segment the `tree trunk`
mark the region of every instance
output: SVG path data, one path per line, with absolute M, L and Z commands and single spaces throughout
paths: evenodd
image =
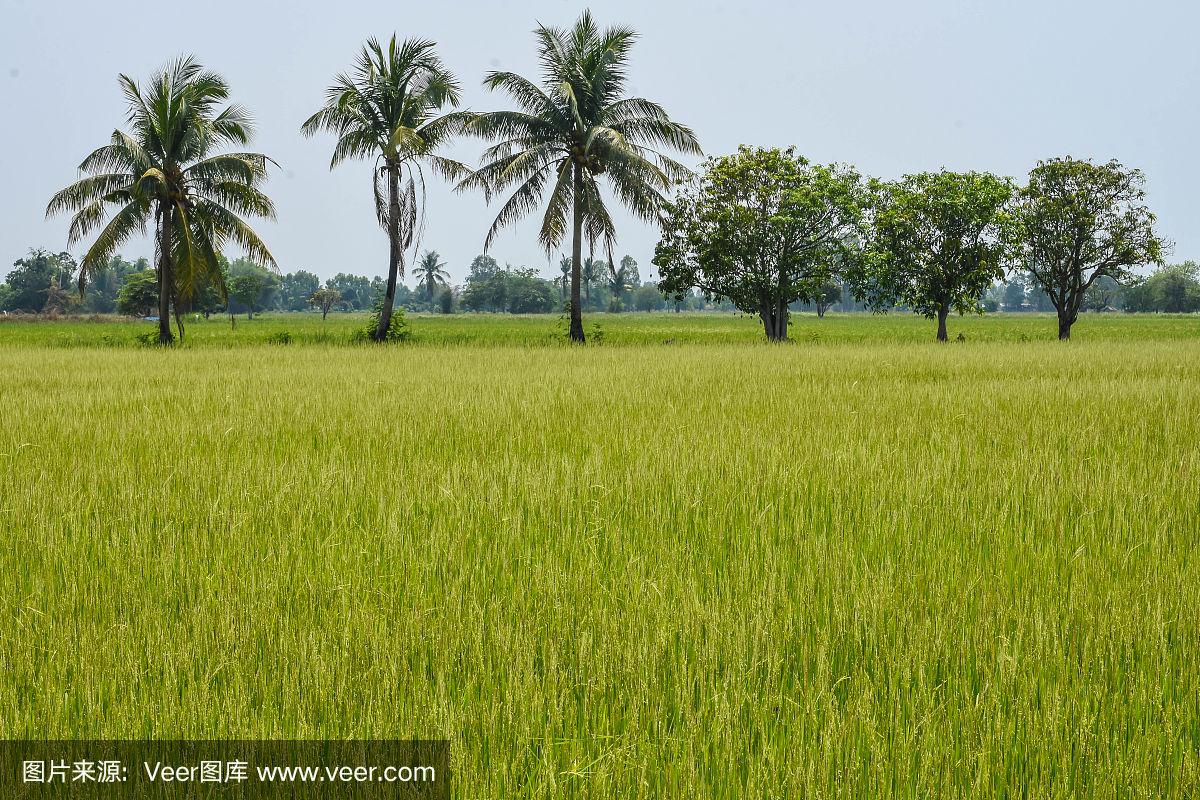
M 1060 341 L 1070 340 L 1071 328 L 1077 318 L 1077 312 L 1065 308 L 1058 311 L 1058 337 Z
M 819 319 L 823 319 L 826 310 L 826 306 L 821 303 L 816 303 L 816 311 Z
M 399 177 L 399 165 L 389 164 L 385 168 L 388 172 L 389 207 L 388 232 L 390 247 L 389 270 L 387 286 L 377 327 L 373 338 L 377 342 L 385 341 L 390 325 L 393 309 L 397 283 L 402 261 L 402 248 L 400 236 Z
M 774 342 L 786 341 L 787 336 L 787 309 L 784 303 L 773 304 L 764 301 L 761 305 L 760 315 L 763 321 L 765 333 L 769 341 Z
M 937 341 L 942 342 L 948 341 L 947 328 L 947 319 L 949 312 L 949 306 L 942 305 L 938 310 L 937 315 L 938 322 Z
M 159 261 L 158 266 L 159 298 L 159 331 L 158 344 L 165 346 L 174 343 L 170 327 L 171 301 L 173 286 L 171 226 L 173 216 L 173 208 L 160 202 L 158 215 L 160 228 L 159 233 Z
M 322 312 L 322 319 L 323 323 L 325 322 L 327 317 L 328 309 L 323 309 Z
M 580 295 L 582 248 L 583 205 L 582 194 L 584 183 L 582 168 L 579 164 L 573 164 L 573 210 L 572 255 L 570 298 L 570 316 L 569 337 L 572 342 L 583 344 L 586 340 L 582 323 Z

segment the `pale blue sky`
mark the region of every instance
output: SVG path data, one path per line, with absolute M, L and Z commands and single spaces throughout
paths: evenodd
M 1172 259 L 1200 258 L 1200 234 L 1195 231 L 1200 173 L 1195 154 L 1200 88 L 1199 11 L 1190 2 L 1093 2 L 935 0 L 923 2 L 640 2 L 592 2 L 600 22 L 630 24 L 643 34 L 633 56 L 632 87 L 696 130 L 707 153 L 727 153 L 739 144 L 790 145 L 814 160 L 848 162 L 879 178 L 939 168 L 987 170 L 1022 178 L 1039 158 L 1061 155 L 1119 160 L 1144 170 L 1162 234 L 1175 242 Z M 259 124 L 255 146 L 281 163 L 267 188 L 278 204 L 279 220 L 258 227 L 285 272 L 305 268 L 325 278 L 341 271 L 378 275 L 386 269 L 386 239 L 373 220 L 369 164 L 349 164 L 328 172 L 329 138 L 301 139 L 298 126 L 321 102 L 323 88 L 335 73 L 348 67 L 366 36 L 430 36 L 463 83 L 465 106 L 480 110 L 506 106 L 506 100 L 479 87 L 484 72 L 500 67 L 535 76 L 534 22 L 567 26 L 584 6 L 555 0 L 440 3 L 266 1 L 161 3 L 0 0 L 0 186 L 0 275 L 30 247 L 64 248 L 67 219 L 43 220 L 48 196 L 76 178 L 75 166 L 122 122 L 124 109 L 115 78 L 120 71 L 141 79 L 180 53 L 193 53 L 230 80 L 235 100 L 249 107 Z M 479 194 L 456 195 L 435 180 L 429 191 L 425 245 L 441 252 L 457 281 L 481 246 L 492 213 Z M 501 237 L 491 252 L 501 262 L 546 267 L 533 218 Z M 657 235 L 652 228 L 620 214 L 618 254 L 633 254 L 646 276 Z M 468 140 L 450 152 L 473 163 L 484 145 Z M 128 247 L 129 258 L 149 254 L 148 243 Z

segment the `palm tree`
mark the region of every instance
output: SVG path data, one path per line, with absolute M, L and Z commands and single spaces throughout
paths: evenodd
M 572 270 L 572 260 L 568 257 L 563 256 L 560 260 L 560 272 L 562 273 L 561 284 L 561 295 L 564 300 L 567 297 L 570 278 Z
M 426 251 L 413 270 L 414 276 L 419 276 L 418 286 L 424 286 L 428 300 L 433 301 L 434 293 L 438 287 L 448 285 L 449 273 L 443 268 L 447 265 L 440 261 L 440 255 L 435 251 Z
M 626 291 L 631 288 L 627 265 L 624 261 L 621 266 L 616 268 L 610 260 L 608 264 L 608 272 L 607 283 L 611 293 L 610 312 L 619 312 L 621 298 Z
M 586 301 L 590 306 L 590 290 L 601 278 L 605 268 L 604 262 L 589 256 L 583 262 L 580 271 L 580 277 Z
M 361 50 L 352 75 L 340 74 L 326 91 L 326 104 L 303 124 L 302 131 L 308 137 L 325 130 L 338 136 L 329 168 L 349 158 L 374 158 L 374 197 L 378 222 L 388 234 L 390 248 L 388 280 L 374 340 L 385 341 L 392 314 L 398 278 L 403 276 L 405 251 L 418 248 L 425 198 L 424 164 L 452 181 L 470 172 L 464 165 L 437 155 L 435 151 L 456 133 L 465 117 L 458 113 L 438 114 L 444 106 L 457 107 L 460 89 L 456 78 L 446 69 L 434 50 L 435 42 L 413 38 L 398 44 L 394 34 L 385 49 L 376 39 L 370 39 Z
M 71 245 L 104 225 L 80 263 L 79 288 L 82 293 L 89 277 L 103 268 L 119 247 L 154 220 L 159 307 L 159 344 L 171 344 L 170 313 L 174 306 L 180 337 L 184 335 L 178 307 L 209 286 L 216 286 L 224 298 L 229 295 L 219 263 L 221 249 L 230 241 L 242 247 L 251 258 L 275 269 L 275 261 L 264 244 L 244 220 L 245 214 L 274 219 L 274 205 L 258 187 L 267 175 L 268 157 L 250 152 L 214 153 L 223 144 L 245 145 L 251 137 L 251 123 L 246 110 L 235 104 L 219 108 L 229 97 L 228 83 L 187 56 L 155 74 L 144 88 L 123 74 L 118 78 L 128 103 L 127 120 L 130 132 L 115 130 L 109 144 L 92 152 L 79 167 L 88 176 L 55 194 L 48 205 L 46 215 L 73 212 L 68 238 Z M 115 210 L 105 225 L 110 207 Z
M 499 230 L 536 209 L 548 181 L 552 186 L 540 230 L 539 241 L 549 251 L 561 242 L 571 227 L 572 255 L 570 335 L 573 342 L 584 342 L 579 291 L 583 241 L 602 242 L 611 252 L 616 230 L 601 196 L 598 179 L 605 174 L 616 197 L 640 219 L 654 222 L 670 182 L 687 174 L 687 169 L 654 148 L 667 147 L 693 155 L 701 152 L 692 130 L 670 120 L 662 106 L 645 99 L 625 96 L 629 55 L 637 33 L 622 26 L 601 31 L 586 10 L 570 30 L 541 26 L 535 30 L 543 72 L 541 85 L 512 72 L 490 72 L 483 83 L 490 89 L 505 89 L 520 109 L 474 115 L 465 131 L 498 142 L 484 153 L 484 164 L 459 185 L 482 187 L 488 200 L 515 185 L 515 191 L 501 208 L 484 244 L 489 246 Z

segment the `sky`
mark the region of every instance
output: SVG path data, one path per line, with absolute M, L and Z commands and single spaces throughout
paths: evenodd
M 600 24 L 629 24 L 641 34 L 632 55 L 630 92 L 662 103 L 674 119 L 692 127 L 710 156 L 731 152 L 740 144 L 788 146 L 814 161 L 851 163 L 865 174 L 890 179 L 907 173 L 940 169 L 989 171 L 1022 179 L 1039 159 L 1064 155 L 1121 162 L 1145 171 L 1150 208 L 1159 216 L 1159 232 L 1173 243 L 1170 260 L 1200 259 L 1200 167 L 1195 144 L 1200 122 L 1200 5 L 1187 2 L 964 0 L 794 2 L 637 1 L 591 3 Z M 0 274 L 32 247 L 65 250 L 68 218 L 44 219 L 45 204 L 54 192 L 76 179 L 79 162 L 125 120 L 117 74 L 143 79 L 181 54 L 190 53 L 230 81 L 233 100 L 247 107 L 257 121 L 254 147 L 280 163 L 265 188 L 277 204 L 278 219 L 254 223 L 285 273 L 305 268 L 325 279 L 341 271 L 372 276 L 386 273 L 387 241 L 374 219 L 369 162 L 348 163 L 330 172 L 331 137 L 302 138 L 298 126 L 322 104 L 324 88 L 338 72 L 348 69 L 367 37 L 430 37 L 463 85 L 463 106 L 473 110 L 509 108 L 507 99 L 480 86 L 486 71 L 503 68 L 536 78 L 535 24 L 568 26 L 585 6 L 560 0 L 422 3 L 248 0 L 162 3 L 0 0 Z M 495 212 L 479 193 L 460 194 L 436 178 L 429 186 L 422 247 L 438 251 L 458 283 L 478 253 Z M 549 274 L 535 215 L 500 236 L 489 251 L 499 262 L 536 267 Z M 617 256 L 632 255 L 649 278 L 657 230 L 619 212 Z M 485 143 L 465 139 L 444 153 L 476 165 Z M 152 254 L 150 242 L 139 239 L 123 250 L 129 259 Z

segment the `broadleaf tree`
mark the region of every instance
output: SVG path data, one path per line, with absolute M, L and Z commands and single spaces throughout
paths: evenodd
M 342 295 L 336 289 L 329 287 L 323 287 L 318 289 L 312 294 L 308 300 L 309 304 L 319 309 L 322 314 L 322 321 L 324 322 L 330 310 L 342 302 Z
M 986 173 L 942 171 L 907 176 L 896 182 L 877 186 L 873 224 L 866 254 L 848 274 L 855 296 L 875 309 L 885 309 L 897 303 L 924 317 L 937 320 L 937 341 L 947 342 L 947 319 L 951 310 L 960 314 L 980 312 L 980 297 L 1003 276 L 1012 244 L 1013 228 L 1010 203 L 1014 190 L 1011 180 Z
M 681 186 L 676 198 L 665 210 L 662 237 L 652 259 L 660 274 L 659 288 L 679 302 L 694 286 L 711 300 L 726 297 L 741 311 L 759 315 L 769 341 L 786 340 L 790 304 L 798 300 L 810 302 L 819 297 L 839 266 L 856 257 L 871 197 L 860 175 L 849 166 L 813 164 L 790 149 L 741 147 L 735 154 L 709 159 L 701 175 Z
M 1133 267 L 1162 261 L 1164 242 L 1154 233 L 1155 216 L 1145 204 L 1144 175 L 1113 160 L 1103 164 L 1067 157 L 1040 162 L 1031 172 L 1028 185 L 1020 190 L 1015 215 L 1020 228 L 1018 243 L 1020 261 L 1057 310 L 1059 340 L 1067 340 L 1090 289 L 1103 276 L 1122 283 L 1134 278 Z

